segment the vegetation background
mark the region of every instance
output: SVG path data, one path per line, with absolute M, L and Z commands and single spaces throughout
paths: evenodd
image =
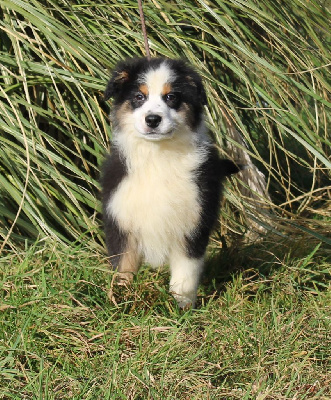
M 144 7 L 152 55 L 187 58 L 203 76 L 208 96 L 207 122 L 220 150 L 229 157 L 244 153 L 264 176 L 268 194 L 252 193 L 244 180 L 238 177 L 228 181 L 220 219 L 222 223 L 211 240 L 206 278 L 200 289 L 200 306 L 197 312 L 180 313 L 166 290 L 167 272 L 152 273 L 145 269 L 131 288 L 123 292 L 114 286 L 110 303 L 106 294 L 112 284 L 112 273 L 108 270 L 99 215 L 99 170 L 111 136 L 108 105 L 103 102 L 102 93 L 112 67 L 123 57 L 145 54 L 136 1 L 0 0 L 0 249 L 0 398 L 7 399 L 194 399 L 279 399 L 330 398 L 330 342 L 327 334 L 330 326 L 330 148 L 330 2 L 320 0 L 294 1 L 212 0 L 146 0 Z

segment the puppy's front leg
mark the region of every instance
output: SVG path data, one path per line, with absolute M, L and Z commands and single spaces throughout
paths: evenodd
M 174 252 L 170 260 L 170 269 L 171 273 L 170 286 L 170 290 L 177 301 L 180 308 L 195 307 L 198 286 L 203 268 L 204 261 L 204 257 L 198 258 L 190 258 L 181 252 Z

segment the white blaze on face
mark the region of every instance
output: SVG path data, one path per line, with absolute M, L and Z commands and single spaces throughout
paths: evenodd
M 152 69 L 147 72 L 144 77 L 144 81 L 148 88 L 151 95 L 160 95 L 163 91 L 165 85 L 169 84 L 174 81 L 173 73 L 166 64 L 161 64 L 158 69 Z
M 140 90 L 147 98 L 143 105 L 135 110 L 133 113 L 135 128 L 139 136 L 143 136 L 146 140 L 160 140 L 173 138 L 176 128 L 180 126 L 184 121 L 182 115 L 178 114 L 177 111 L 169 107 L 164 100 L 164 96 L 171 91 L 171 85 L 175 78 L 172 70 L 168 67 L 166 63 L 162 63 L 157 69 L 151 69 L 144 74 L 141 80 Z M 161 123 L 156 127 L 149 127 L 146 123 L 146 117 L 150 115 L 156 115 L 161 117 Z

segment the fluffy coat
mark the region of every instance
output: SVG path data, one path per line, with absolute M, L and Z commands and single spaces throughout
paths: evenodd
M 114 98 L 112 117 L 114 126 L 111 156 L 106 159 L 102 172 L 103 213 L 106 241 L 111 264 L 126 280 L 136 273 L 142 260 L 155 267 L 169 262 L 171 274 L 170 288 L 180 307 L 194 306 L 200 277 L 203 269 L 204 256 L 211 231 L 217 219 L 223 179 L 227 176 L 238 171 L 238 167 L 231 161 L 220 159 L 217 151 L 206 134 L 203 112 L 206 96 L 200 76 L 184 61 L 159 58 L 149 60 L 143 58 L 127 60 L 118 64 L 114 71 L 105 91 L 105 99 Z

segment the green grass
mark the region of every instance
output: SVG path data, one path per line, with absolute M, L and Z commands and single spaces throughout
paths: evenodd
M 166 269 L 156 272 L 143 267 L 132 287 L 127 289 L 117 287 L 112 284 L 113 275 L 102 255 L 83 246 L 64 246 L 48 238 L 21 252 L 9 253 L 0 260 L 0 399 L 94 399 L 172 399 L 329 399 L 331 395 L 330 354 L 330 323 L 331 301 L 329 286 L 331 267 L 326 250 L 315 244 L 310 249 L 297 242 L 272 245 L 272 241 L 243 247 L 238 251 L 224 250 L 222 257 L 211 259 L 199 291 L 199 308 L 195 311 L 182 312 L 178 310 L 174 300 L 167 292 L 168 274 Z M 106 295 L 112 286 L 112 302 Z
M 0 249 L 13 248 L 28 239 L 32 243 L 39 237 L 51 236 L 69 244 L 88 232 L 92 242 L 103 247 L 103 239 L 99 227 L 99 172 L 112 132 L 108 120 L 109 106 L 102 101 L 102 94 L 115 63 L 128 56 L 145 54 L 136 0 L 96 2 L 92 0 L 0 0 L 0 236 L 3 240 Z M 313 233 L 318 231 L 324 241 L 330 235 L 329 226 L 318 217 L 330 215 L 329 197 L 330 187 L 330 82 L 329 78 L 330 56 L 330 12 L 324 1 L 243 0 L 172 0 L 145 0 L 144 6 L 152 56 L 182 57 L 190 62 L 202 75 L 208 97 L 207 121 L 212 135 L 226 156 L 235 157 L 236 152 L 244 147 L 254 164 L 264 173 L 271 198 L 269 202 L 276 220 L 271 225 L 274 230 L 278 222 L 288 228 L 291 220 Z M 266 222 L 260 207 L 253 207 L 233 182 L 227 188 L 228 209 L 222 212 L 230 231 L 243 235 L 252 222 L 247 216 L 252 214 L 257 225 Z M 241 139 L 234 135 L 229 127 L 235 128 Z

